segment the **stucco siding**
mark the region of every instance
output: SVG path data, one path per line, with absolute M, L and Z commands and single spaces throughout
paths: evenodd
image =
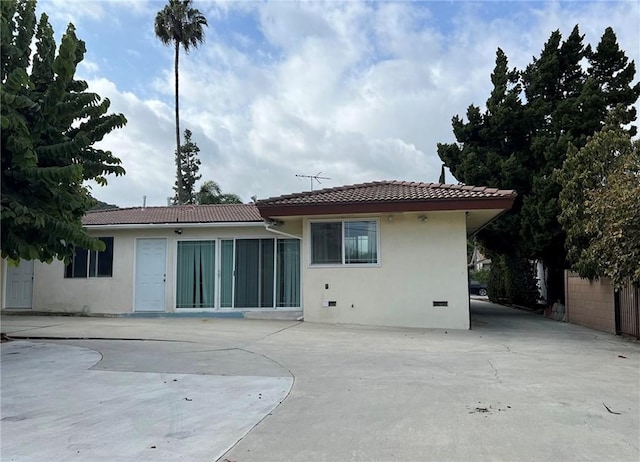
M 422 221 L 413 213 L 375 216 L 379 220 L 380 246 L 379 265 L 371 267 L 352 267 L 348 266 L 322 267 L 310 265 L 310 240 L 309 219 L 304 219 L 303 270 L 303 305 L 305 322 L 346 323 L 389 326 L 469 329 L 469 311 L 467 289 L 466 256 L 466 225 L 464 212 L 438 212 L 429 214 L 426 221 Z M 323 307 L 324 300 L 337 302 L 335 307 Z M 447 306 L 433 306 L 434 301 L 447 302 Z
M 165 312 L 175 312 L 175 281 L 177 242 L 181 240 L 226 238 L 272 238 L 277 236 L 267 231 L 261 226 L 251 227 L 188 228 L 181 228 L 182 234 L 175 233 L 173 228 L 162 228 L 142 230 L 132 229 L 90 230 L 91 234 L 97 237 L 114 236 L 113 276 L 96 278 L 64 278 L 64 263 L 57 261 L 51 264 L 36 263 L 34 270 L 34 282 L 33 309 L 39 311 L 116 314 L 134 312 L 135 268 L 136 240 L 142 238 L 165 238 L 167 243 L 166 260 Z
M 133 284 L 132 269 L 134 245 L 134 241 L 129 233 L 125 231 L 108 231 L 104 232 L 91 233 L 95 236 L 114 236 L 114 248 L 112 272 L 112 277 L 72 278 L 65 278 L 65 264 L 59 260 L 49 264 L 39 263 L 34 266 L 34 286 L 33 309 L 39 311 L 90 313 L 112 314 L 132 311 Z

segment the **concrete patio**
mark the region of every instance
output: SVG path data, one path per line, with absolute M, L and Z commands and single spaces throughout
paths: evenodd
M 109 460 L 270 461 L 297 460 L 319 461 L 528 460 L 596 460 L 637 461 L 640 457 L 640 346 L 634 342 L 577 326 L 554 322 L 526 312 L 474 300 L 472 331 L 456 331 L 335 326 L 295 322 L 222 319 L 146 319 L 51 317 L 2 315 L 2 332 L 21 341 L 2 343 L 2 460 Z

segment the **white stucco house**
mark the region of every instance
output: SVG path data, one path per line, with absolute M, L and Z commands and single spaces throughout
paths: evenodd
M 304 321 L 405 327 L 469 329 L 469 310 L 466 239 L 512 206 L 516 195 L 514 191 L 458 185 L 382 181 L 311 191 L 260 200 L 254 204 L 128 208 L 89 212 L 82 221 L 89 233 L 105 241 L 106 252 L 89 252 L 79 248 L 71 264 L 22 262 L 17 268 L 3 264 L 2 310 L 32 310 L 40 312 L 73 312 L 89 314 L 134 315 L 205 313 L 212 315 L 241 317 L 262 316 L 304 316 Z

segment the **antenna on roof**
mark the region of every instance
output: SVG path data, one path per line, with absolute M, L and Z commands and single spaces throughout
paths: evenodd
M 143 195 L 143 201 L 142 208 L 145 208 L 146 207 L 146 203 L 147 197 L 146 195 Z
M 315 175 L 308 175 L 296 174 L 295 176 L 299 178 L 308 178 L 310 179 L 310 183 L 311 191 L 313 191 L 313 187 L 314 181 L 315 179 L 320 185 L 321 183 L 320 179 L 330 180 L 331 178 L 328 177 L 324 177 L 320 176 L 322 172 L 319 172 Z

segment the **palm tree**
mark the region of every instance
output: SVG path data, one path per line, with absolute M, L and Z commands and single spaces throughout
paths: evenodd
M 214 181 L 207 181 L 202 184 L 200 189 L 196 194 L 196 203 L 200 205 L 221 204 L 242 204 L 242 199 L 235 194 L 227 193 L 223 194 L 219 185 Z
M 204 26 L 208 26 L 207 20 L 200 11 L 192 7 L 192 0 L 169 0 L 168 4 L 155 16 L 155 34 L 164 45 L 174 45 L 175 53 L 174 65 L 175 81 L 176 157 L 177 180 L 178 186 L 178 203 L 182 204 L 184 200 L 182 189 L 182 175 L 181 160 L 179 155 L 180 147 L 179 102 L 179 55 L 180 45 L 187 54 L 192 47 L 197 48 L 204 40 Z

